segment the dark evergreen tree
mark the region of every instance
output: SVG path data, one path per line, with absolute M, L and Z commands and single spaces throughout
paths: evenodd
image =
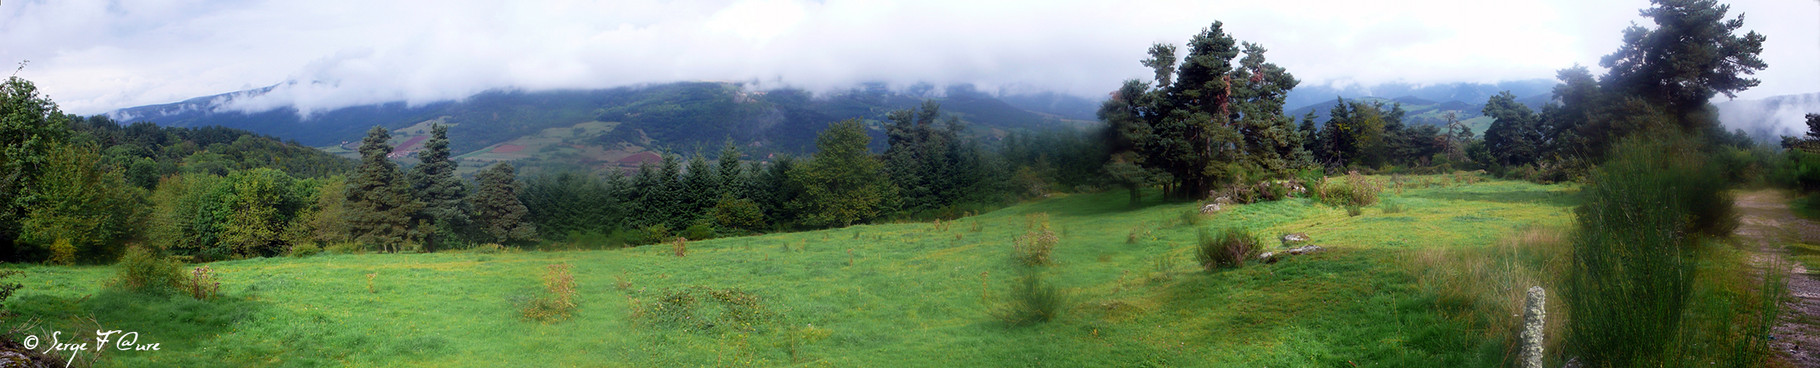
M 966 188 L 972 182 L 966 182 L 956 168 L 964 158 L 960 140 L 962 126 L 957 117 L 942 118 L 939 104 L 929 99 L 920 108 L 894 111 L 887 115 L 886 135 L 889 145 L 882 159 L 886 164 L 885 169 L 899 193 L 894 207 L 909 212 L 928 211 L 960 202 Z
M 501 162 L 490 166 L 476 173 L 476 177 L 479 187 L 473 198 L 475 220 L 489 241 L 497 243 L 525 243 L 537 241 L 538 237 L 535 227 L 527 220 L 528 210 L 520 201 L 518 191 L 522 186 L 516 178 L 513 167 L 508 163 Z
M 718 168 L 717 175 L 719 179 L 719 195 L 740 198 L 746 198 L 750 196 L 749 190 L 750 185 L 741 160 L 741 152 L 729 139 L 718 154 Z
M 801 181 L 796 179 L 792 175 L 797 172 L 797 160 L 792 156 L 785 154 L 774 157 L 773 161 L 760 169 L 755 166 L 754 173 L 755 199 L 766 218 L 779 227 L 795 224 L 798 220 L 797 214 L 788 204 L 795 202 L 802 192 Z
M 1357 147 L 1352 119 L 1350 104 L 1343 99 L 1336 99 L 1337 103 L 1329 112 L 1329 119 L 1319 133 L 1319 141 L 1322 145 L 1315 155 L 1318 161 L 1326 166 L 1337 168 L 1347 166 L 1356 156 Z
M 399 250 L 421 230 L 411 217 L 421 209 L 421 205 L 412 198 L 410 188 L 398 166 L 387 158 L 393 148 L 388 142 L 391 136 L 385 128 L 374 126 L 363 140 L 359 150 L 362 156 L 361 162 L 354 173 L 347 181 L 346 203 L 351 234 L 356 241 L 388 251 Z
M 455 174 L 458 164 L 451 159 L 447 134 L 448 126 L 433 123 L 431 137 L 424 142 L 423 149 L 419 153 L 420 163 L 412 168 L 408 177 L 412 187 L 414 198 L 423 206 L 419 218 L 429 222 L 430 231 L 423 235 L 425 251 L 436 251 L 443 240 L 451 240 L 468 224 L 470 208 L 464 197 L 468 191 L 463 182 Z
M 1747 77 L 1768 66 L 1759 58 L 1765 37 L 1753 31 L 1742 35 L 1734 35 L 1743 25 L 1742 16 L 1727 19 L 1729 7 L 1712 0 L 1652 0 L 1654 6 L 1640 12 L 1656 24 L 1654 29 L 1633 25 L 1624 31 L 1623 43 L 1617 51 L 1602 58 L 1600 64 L 1610 70 L 1603 81 L 1607 88 L 1664 108 L 1671 117 L 1693 117 L 1716 94 L 1735 97 L 1736 93 L 1757 86 L 1760 80 Z M 1716 122 L 1711 119 L 1683 120 L 1684 129 L 1692 131 Z
M 528 220 L 544 235 L 551 238 L 568 238 L 571 234 L 594 233 L 608 233 L 617 228 L 621 228 L 627 214 L 621 201 L 621 192 L 627 184 L 624 176 L 617 173 L 608 173 L 605 180 L 593 174 L 582 172 L 543 173 L 526 180 L 524 188 L 519 194 L 520 200 L 529 210 Z
M 1595 152 L 1586 138 L 1590 134 L 1599 134 L 1593 128 L 1592 121 L 1603 120 L 1601 107 L 1603 95 L 1589 70 L 1583 66 L 1576 66 L 1558 71 L 1557 77 L 1561 84 L 1555 86 L 1553 90 L 1554 103 L 1545 106 L 1541 115 L 1543 122 L 1543 136 L 1548 141 L 1543 150 L 1544 156 L 1560 160 L 1593 156 Z
M 1215 186 L 1285 176 L 1295 168 L 1303 144 L 1292 119 L 1282 115 L 1283 98 L 1298 82 L 1282 68 L 1266 61 L 1263 46 L 1239 42 L 1223 31 L 1223 24 L 1217 21 L 1189 41 L 1187 56 L 1174 66 L 1173 48 L 1163 44 L 1151 49 L 1151 57 L 1142 63 L 1156 70 L 1158 86 L 1150 90 L 1142 81 L 1129 81 L 1101 107 L 1101 116 L 1110 126 L 1105 141 L 1113 157 L 1125 151 L 1128 144 L 1136 165 L 1168 173 L 1166 187 L 1177 198 L 1199 198 Z M 1232 60 L 1241 54 L 1246 55 L 1235 64 Z M 1125 160 L 1106 164 L 1133 164 Z M 1137 173 L 1122 167 L 1120 172 Z
M 708 216 L 707 210 L 714 206 L 722 194 L 720 183 L 715 166 L 709 163 L 703 155 L 697 153 L 688 161 L 686 170 L 681 179 L 682 189 L 680 193 L 684 201 L 680 217 L 681 222 L 672 224 L 678 224 L 685 228 L 702 218 Z
M 1517 102 L 1511 92 L 1505 91 L 1490 98 L 1482 111 L 1484 115 L 1495 119 L 1484 135 L 1487 147 L 1496 158 L 1498 164 L 1506 166 L 1517 166 L 1529 164 L 1535 161 L 1541 139 L 1541 133 L 1537 128 L 1537 116 L 1526 106 Z

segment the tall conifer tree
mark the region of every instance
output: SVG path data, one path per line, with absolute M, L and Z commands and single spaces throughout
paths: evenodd
M 390 135 L 386 129 L 376 126 L 370 130 L 360 146 L 362 159 L 354 174 L 347 181 L 346 203 L 351 233 L 356 241 L 388 251 L 399 250 L 418 231 L 411 216 L 421 209 L 421 205 L 412 198 L 410 188 L 398 166 L 387 158 L 393 148 L 388 142 Z

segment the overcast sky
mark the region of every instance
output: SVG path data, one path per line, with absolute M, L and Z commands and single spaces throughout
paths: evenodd
M 1634 21 L 1650 25 L 1636 14 L 1648 0 L 1421 0 L 1387 1 L 1289 0 L 1197 1 L 847 1 L 843 0 L 619 1 L 169 0 L 0 0 L 0 59 L 7 66 L 31 60 L 19 75 L 33 81 L 68 112 L 84 114 L 280 84 L 278 91 L 242 106 L 252 109 L 294 104 L 305 111 L 387 101 L 422 103 L 461 98 L 489 89 L 595 88 L 683 80 L 755 81 L 766 87 L 789 86 L 826 90 L 865 81 L 979 84 L 983 90 L 1049 90 L 1100 97 L 1126 79 L 1150 76 L 1138 62 L 1152 42 L 1181 43 L 1217 19 L 1238 39 L 1265 44 L 1271 58 L 1310 85 L 1469 82 L 1553 78 L 1554 71 L 1577 63 L 1591 66 L 1617 46 L 1621 30 Z M 1734 0 L 1732 14 L 1745 13 L 1746 28 L 1767 35 L 1763 84 L 1740 98 L 1820 92 L 1820 0 Z

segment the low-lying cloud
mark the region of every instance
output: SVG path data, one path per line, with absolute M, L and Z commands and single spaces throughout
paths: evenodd
M 861 82 L 975 84 L 984 90 L 1053 91 L 1100 97 L 1123 80 L 1150 75 L 1137 61 L 1152 42 L 1180 43 L 1218 19 L 1239 39 L 1265 44 L 1273 60 L 1311 84 L 1487 82 L 1552 77 L 1554 71 L 1577 63 L 1590 65 L 1617 46 L 1619 33 L 1648 2 L 1640 0 L 1601 2 L 1550 0 L 1529 2 L 1422 0 L 1391 4 L 1310 0 L 1135 2 L 1113 1 L 860 1 L 753 0 L 678 2 L 651 0 L 605 1 L 443 1 L 434 3 L 362 0 L 282 1 L 153 0 L 117 2 L 73 1 L 4 1 L 0 13 L 0 61 L 32 60 L 20 75 L 35 81 L 68 111 L 84 114 L 276 85 L 267 95 L 235 101 L 231 108 L 254 111 L 293 105 L 305 113 L 358 104 L 399 101 L 417 104 L 462 98 L 490 89 L 598 88 L 686 80 L 721 80 L 829 91 Z M 1746 26 L 1769 35 L 1763 86 L 1745 97 L 1808 92 L 1819 88 L 1820 28 L 1812 23 L 1820 6 L 1805 0 L 1745 0 L 1733 8 L 1747 13 Z

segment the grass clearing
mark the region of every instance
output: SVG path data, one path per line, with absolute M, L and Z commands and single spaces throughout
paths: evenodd
M 112 268 L 21 266 L 24 288 L 8 305 L 23 315 L 41 318 L 50 329 L 80 330 L 89 316 L 107 328 L 141 332 L 143 341 L 163 343 L 162 352 L 112 352 L 102 364 L 129 366 L 302 366 L 333 365 L 526 366 L 569 365 L 644 366 L 759 365 L 873 366 L 1490 366 L 1504 360 L 1502 341 L 1444 312 L 1447 301 L 1419 285 L 1420 276 L 1405 265 L 1413 254 L 1434 249 L 1489 249 L 1518 229 L 1570 222 L 1573 187 L 1492 180 L 1476 184 L 1405 190 L 1393 196 L 1403 211 L 1349 216 L 1343 210 L 1301 198 L 1237 206 L 1181 227 L 1183 213 L 1198 209 L 1195 203 L 1162 203 L 1156 192 L 1146 193 L 1143 207 L 1131 210 L 1124 192 L 1064 195 L 933 226 L 923 223 L 864 225 L 824 231 L 691 241 L 685 258 L 666 246 L 587 251 L 338 255 L 217 262 L 209 265 L 222 285 L 219 298 L 157 297 L 103 290 Z M 1014 328 L 994 314 L 1020 282 L 1019 264 L 1010 258 L 1015 238 L 1044 221 L 1059 233 L 1044 280 L 1068 298 L 1050 322 Z M 1258 234 L 1304 233 L 1330 251 L 1205 274 L 1192 260 L 1200 229 L 1247 228 Z M 568 319 L 547 323 L 520 318 L 523 303 L 545 293 L 543 277 L 551 264 L 570 264 L 575 306 Z M 694 313 L 745 325 L 682 329 L 646 316 L 663 305 L 692 306 Z

